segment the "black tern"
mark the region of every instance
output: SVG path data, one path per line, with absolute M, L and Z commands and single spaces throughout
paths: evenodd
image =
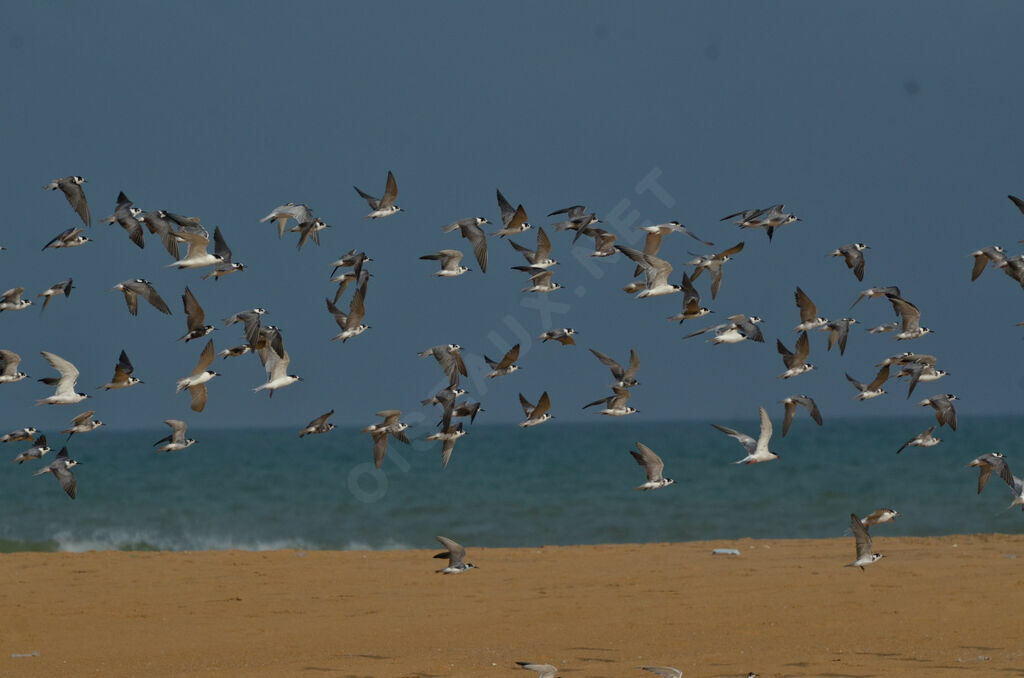
M 456 441 L 461 437 L 466 435 L 461 421 L 457 426 L 453 427 L 447 426 L 438 432 L 427 436 L 426 440 L 439 440 L 443 441 L 442 450 L 442 470 L 445 469 L 450 460 Z
M 183 450 L 195 444 L 196 440 L 191 438 L 185 438 L 185 432 L 187 429 L 187 425 L 184 421 L 173 419 L 168 419 L 163 422 L 172 428 L 172 432 L 152 445 L 155 446 L 167 443 L 158 448 L 157 452 L 171 452 Z
M 801 394 L 787 397 L 778 402 L 784 404 L 783 437 L 787 435 L 789 429 L 795 416 L 796 410 L 798 405 L 807 409 L 811 417 L 819 426 L 823 425 L 822 417 L 819 409 L 815 401 L 807 395 Z
M 935 411 L 935 415 L 939 425 L 949 425 L 951 429 L 955 431 L 957 427 L 957 415 L 954 407 L 951 401 L 958 400 L 957 396 L 953 394 L 939 394 L 923 400 L 918 404 L 921 406 L 931 406 Z
M 433 357 L 438 363 L 452 386 L 457 386 L 459 382 L 459 375 L 467 376 L 468 372 L 461 355 L 461 347 L 457 344 L 446 344 L 432 347 L 418 353 L 419 358 Z
M 858 394 L 854 397 L 859 400 L 865 400 L 877 397 L 886 393 L 882 387 L 889 376 L 889 365 L 883 365 L 870 384 L 864 384 L 854 379 L 847 372 L 845 375 L 858 391 Z
M 560 328 L 558 329 L 548 330 L 537 338 L 543 343 L 552 340 L 560 343 L 564 346 L 571 345 L 575 345 L 575 341 L 571 336 L 577 334 L 577 330 L 570 328 Z
M 681 325 L 685 320 L 702 317 L 713 312 L 710 309 L 700 306 L 700 296 L 687 273 L 683 272 L 681 287 L 683 294 L 682 312 L 669 317 L 668 320 L 673 321 L 677 320 Z
M 436 572 L 447 574 L 457 574 L 477 567 L 471 563 L 464 562 L 466 552 L 465 548 L 453 540 L 443 536 L 436 536 L 436 540 L 447 550 L 432 557 L 436 559 L 448 559 L 449 563 L 446 567 Z
M 771 421 L 767 412 L 764 407 L 759 407 L 760 421 L 760 433 L 757 440 L 736 430 L 716 424 L 711 424 L 714 428 L 736 439 L 743 446 L 747 453 L 745 457 L 733 463 L 738 464 L 752 464 L 766 462 L 778 459 L 779 455 L 772 452 L 768 447 L 773 430 Z
M 527 662 L 518 662 L 515 663 L 522 668 L 528 670 L 538 672 L 538 678 L 555 678 L 558 670 L 556 667 L 549 664 L 538 664 Z
M 301 251 L 302 248 L 307 241 L 312 239 L 315 244 L 320 245 L 320 241 L 319 232 L 331 227 L 321 219 L 317 218 L 310 221 L 300 223 L 290 229 L 290 232 L 296 232 L 300 234 L 297 244 L 297 249 Z
M 21 299 L 21 295 L 25 292 L 25 287 L 17 287 L 6 290 L 0 297 L 0 312 L 5 311 L 13 311 L 24 310 L 34 303 L 30 300 Z
M 566 221 L 556 223 L 552 226 L 557 231 L 572 230 L 576 231 L 573 241 L 574 242 L 591 226 L 600 222 L 595 213 L 587 213 L 587 209 L 585 205 L 574 205 L 569 207 L 556 210 L 548 214 L 548 216 L 554 216 L 564 214 L 568 217 Z
M 896 454 L 901 453 L 907 446 L 924 447 L 931 447 L 939 444 L 942 440 L 932 435 L 936 427 L 932 426 L 925 431 L 916 435 L 905 443 L 897 450 Z
M 32 440 L 37 431 L 34 427 L 25 427 L 0 436 L 0 443 L 24 441 Z
M 548 269 L 529 266 L 514 266 L 513 269 L 530 273 L 529 286 L 520 290 L 524 293 L 549 293 L 564 288 L 561 284 L 552 281 L 553 271 Z
M 629 450 L 631 455 L 641 467 L 645 468 L 646 479 L 645 483 L 635 488 L 637 490 L 649 490 L 662 488 L 674 484 L 674 480 L 663 476 L 664 463 L 656 453 L 638 440 L 635 444 L 638 451 Z
M 132 203 L 122 191 L 118 195 L 116 207 L 113 214 L 102 219 L 100 223 L 115 223 L 121 226 L 128 234 L 133 243 L 143 249 L 145 245 L 143 228 L 138 218 L 142 213 L 141 209 L 133 207 Z
M 364 263 L 374 261 L 367 256 L 365 252 L 358 251 L 357 249 L 352 249 L 330 264 L 333 268 L 331 276 L 335 276 L 339 268 L 355 268 Z
M 319 416 L 311 421 L 300 431 L 299 436 L 301 438 L 307 435 L 320 434 L 326 433 L 334 429 L 335 425 L 326 421 L 335 413 L 333 408 L 330 411 Z
M 863 570 L 866 565 L 870 565 L 883 557 L 881 553 L 872 553 L 872 540 L 869 534 L 868 529 L 865 525 L 856 515 L 851 513 L 851 528 L 855 537 L 857 558 L 852 562 L 845 565 L 848 567 L 859 567 Z
M 250 349 L 255 350 L 259 342 L 261 326 L 261 317 L 269 312 L 263 308 L 257 307 L 252 309 L 237 313 L 224 319 L 224 324 L 228 326 L 239 322 L 243 323 L 245 337 Z M 282 351 L 281 347 L 275 350 Z M 236 354 L 241 355 L 245 352 Z
M 857 319 L 849 318 L 840 318 L 842 319 L 829 321 L 819 328 L 819 331 L 825 331 L 829 332 L 827 350 L 830 351 L 838 343 L 841 356 L 845 354 L 845 350 L 849 334 L 850 325 L 858 323 Z
M 684 336 L 684 339 L 711 332 L 714 336 L 709 341 L 716 345 L 737 343 L 748 339 L 755 342 L 764 343 L 763 333 L 757 325 L 763 320 L 757 316 L 747 316 L 742 313 L 727 317 L 728 322 L 701 329 Z
M 18 371 L 21 360 L 20 355 L 12 351 L 5 349 L 0 349 L 0 384 L 16 383 L 29 377 L 26 373 Z
M 188 388 L 191 398 L 191 409 L 196 412 L 201 412 L 205 407 L 208 393 L 206 384 L 214 377 L 220 375 L 214 371 L 208 369 L 215 357 L 213 340 L 211 339 L 204 348 L 196 365 L 190 375 L 177 381 L 176 394 Z
M 920 312 L 916 306 L 901 297 L 893 295 L 887 295 L 894 309 L 901 319 L 902 325 L 902 331 L 895 335 L 895 339 L 900 340 L 906 340 L 918 338 L 934 331 L 928 328 L 920 326 Z
M 76 433 L 85 433 L 90 432 L 104 425 L 102 421 L 91 419 L 95 412 L 91 410 L 83 412 L 71 419 L 71 426 L 60 433 L 68 433 L 68 440 Z
M 1012 487 L 1013 483 L 1013 476 L 1002 454 L 998 452 L 993 452 L 981 455 L 968 464 L 967 467 L 979 467 L 979 472 L 977 493 L 980 494 L 988 482 L 993 472 L 1001 478 Z
M 947 371 L 935 369 L 934 364 L 929 364 L 914 362 L 910 362 L 896 375 L 898 379 L 905 376 L 910 377 L 907 399 L 911 396 L 918 383 L 935 381 L 947 375 Z
M 41 250 L 51 248 L 55 249 L 60 248 L 70 248 L 80 246 L 90 241 L 90 238 L 83 236 L 83 228 L 70 228 L 63 231 L 48 242 Z
M 279 234 L 279 239 L 283 238 L 283 234 L 287 223 L 289 219 L 293 219 L 298 223 L 306 223 L 313 219 L 313 211 L 303 204 L 288 203 L 277 207 L 266 216 L 260 220 L 260 223 L 265 223 L 272 220 L 276 221 Z
M 460 229 L 462 237 L 470 241 L 476 258 L 482 272 L 486 274 L 488 258 L 486 235 L 480 226 L 491 223 L 486 219 L 481 217 L 470 217 L 452 223 L 442 227 L 442 231 L 446 233 L 453 231 L 457 228 Z
M 493 361 L 485 355 L 484 360 L 492 370 L 486 375 L 489 379 L 510 374 L 518 370 L 519 366 L 513 363 L 518 359 L 520 351 L 520 345 L 516 344 L 504 355 L 500 361 Z
M 125 351 L 122 349 L 112 378 L 110 382 L 97 388 L 107 390 L 127 388 L 144 382 L 133 376 L 134 368 Z
M 372 211 L 366 218 L 381 218 L 389 216 L 403 210 L 394 204 L 398 194 L 398 189 L 396 181 L 391 171 L 389 171 L 383 196 L 379 199 L 364 192 L 354 186 L 355 189 L 360 196 L 367 201 Z
M 721 267 L 726 262 L 731 260 L 733 254 L 737 254 L 744 249 L 745 243 L 741 242 L 736 245 L 713 255 L 695 255 L 696 258 L 686 263 L 695 267 L 694 272 L 691 276 L 691 280 L 696 280 L 704 270 L 708 270 L 711 276 L 711 295 L 714 300 L 720 288 L 722 277 Z
M 900 289 L 895 286 L 890 286 L 886 287 L 873 287 L 861 292 L 856 300 L 851 304 L 850 309 L 857 305 L 862 299 L 869 298 L 873 298 L 893 296 L 900 296 Z
M 359 335 L 371 327 L 361 322 L 365 314 L 365 307 L 364 303 L 367 287 L 366 283 L 357 288 L 351 300 L 348 315 L 341 311 L 328 299 L 324 299 L 327 303 L 327 309 L 332 315 L 341 332 L 332 338 L 332 342 L 340 339 L 344 344 L 348 339 Z
M 172 221 L 165 210 L 157 210 L 143 213 L 138 216 L 138 220 L 144 224 L 151 234 L 156 234 L 160 239 L 165 249 L 175 261 L 180 258 L 179 247 L 180 239 L 174 235 L 177 226 L 177 222 Z
M 73 281 L 71 277 L 55 284 L 37 296 L 45 298 L 40 312 L 45 311 L 47 306 L 53 297 L 63 295 L 69 298 L 73 285 Z
M 861 524 L 868 528 L 878 524 L 882 524 L 893 521 L 902 514 L 890 508 L 881 508 L 876 510 L 861 520 Z
M 892 332 L 899 328 L 899 322 L 889 322 L 891 323 L 886 323 L 867 329 L 868 333 L 873 334 L 885 333 Z
M 464 254 L 460 250 L 447 249 L 443 249 L 436 253 L 420 256 L 420 260 L 433 260 L 441 262 L 441 268 L 432 275 L 439 277 L 456 277 L 472 270 L 460 264 Z
M 86 225 L 91 227 L 91 218 L 89 209 L 82 185 L 88 181 L 80 176 L 68 176 L 62 178 L 56 179 L 44 186 L 44 190 L 61 190 L 64 194 L 68 202 Z
M 612 385 L 613 395 L 608 397 L 599 399 L 584 405 L 582 409 L 586 409 L 593 406 L 601 404 L 605 405 L 604 409 L 598 411 L 598 414 L 610 416 L 625 416 L 639 412 L 635 409 L 624 404 L 629 400 L 631 393 L 628 388 L 618 385 Z
M 381 466 L 386 453 L 387 440 L 389 435 L 408 445 L 410 441 L 404 431 L 408 428 L 408 424 L 399 421 L 401 410 L 382 410 L 375 415 L 381 417 L 385 420 L 378 424 L 372 424 L 362 429 L 362 433 L 371 433 L 374 444 L 374 464 L 378 470 Z
M 215 227 L 214 237 L 215 249 L 215 256 L 220 258 L 220 261 L 214 265 L 214 270 L 209 273 L 203 275 L 201 279 L 207 279 L 211 277 L 217 280 L 226 275 L 237 272 L 242 271 L 246 268 L 245 264 L 232 261 L 232 252 L 224 239 L 219 227 Z
M 130 314 L 135 317 L 138 313 L 138 301 L 139 295 L 159 311 L 166 314 L 172 314 L 170 309 L 148 280 L 142 279 L 134 279 L 119 283 L 113 287 L 111 291 L 117 290 L 122 291 Z
M 184 311 L 186 315 L 187 328 L 188 332 L 177 340 L 186 342 L 206 336 L 215 330 L 214 326 L 204 324 L 205 318 L 205 314 L 201 306 L 187 285 L 182 296 Z
M 554 417 L 548 411 L 550 408 L 550 399 L 547 391 L 544 391 L 540 397 L 536 405 L 529 402 L 522 393 L 519 393 L 519 400 L 524 412 L 526 419 L 518 425 L 521 427 L 532 427 L 543 423 Z
M 642 670 L 648 671 L 664 678 L 682 678 L 682 672 L 676 668 L 670 667 L 648 666 L 640 666 Z
M 71 499 L 75 499 L 76 495 L 76 480 L 70 469 L 80 463 L 70 458 L 66 447 L 63 447 L 51 464 L 46 467 L 36 471 L 33 475 L 38 475 L 49 473 L 54 475 L 60 483 L 62 487 Z
M 48 445 L 45 435 L 40 435 L 36 439 L 31 447 L 23 451 L 11 461 L 21 464 L 26 461 L 43 458 L 51 449 Z
M 537 241 L 536 250 L 531 250 L 521 245 L 510 239 L 509 242 L 512 247 L 524 257 L 530 266 L 538 268 L 547 268 L 556 265 L 558 262 L 550 258 L 552 246 L 549 238 L 541 226 L 537 231 Z
M 980 276 L 990 261 L 996 267 L 1001 267 L 1006 263 L 1007 259 L 1005 251 L 1001 246 L 995 245 L 984 247 L 970 254 L 974 259 L 974 263 L 972 268 L 971 279 L 972 282 Z
M 496 193 L 497 200 L 501 214 L 503 228 L 489 235 L 503 237 L 520 233 L 533 227 L 528 223 L 526 211 L 520 203 L 514 210 L 499 189 Z
M 818 317 L 816 306 L 805 292 L 799 287 L 797 287 L 794 296 L 799 312 L 801 323 L 794 328 L 794 332 L 798 332 L 816 329 L 825 325 L 828 321 L 826 318 Z
M 870 247 L 862 243 L 851 243 L 838 248 L 828 254 L 827 256 L 838 257 L 843 257 L 848 268 L 852 269 L 859 282 L 863 280 L 865 265 L 864 251 Z
M 796 342 L 794 352 L 790 352 L 782 343 L 780 339 L 777 339 L 777 351 L 782 357 L 784 364 L 787 369 L 778 377 L 786 379 L 803 374 L 814 369 L 814 365 L 806 362 L 809 352 L 809 339 L 806 331 L 802 331 Z
M 615 254 L 619 251 L 615 247 L 616 235 L 602 229 L 596 228 L 588 228 L 581 231 L 581 234 L 595 238 L 594 251 L 589 255 L 592 257 L 607 257 Z
M 612 386 L 619 386 L 625 388 L 631 388 L 640 384 L 635 378 L 635 375 L 638 370 L 640 364 L 638 354 L 635 349 L 630 349 L 630 359 L 628 369 L 624 369 L 621 364 L 604 354 L 596 350 L 591 348 L 590 351 L 601 363 L 608 367 L 616 381 Z
M 52 352 L 42 351 L 41 354 L 53 368 L 60 373 L 60 378 L 50 377 L 39 379 L 42 383 L 56 387 L 54 395 L 37 401 L 35 405 L 49 404 L 53 405 L 64 404 L 75 404 L 92 396 L 82 393 L 75 393 L 74 388 L 80 371 L 70 362 Z
M 221 350 L 221 351 L 216 354 L 223 359 L 230 357 L 238 357 L 249 353 L 253 349 L 248 345 L 240 345 Z

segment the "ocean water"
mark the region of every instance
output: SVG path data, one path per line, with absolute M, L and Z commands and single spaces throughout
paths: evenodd
M 958 431 L 936 430 L 945 442 L 931 449 L 908 448 L 896 456 L 895 449 L 918 432 L 921 420 L 871 419 L 832 420 L 819 429 L 801 410 L 788 436 L 782 439 L 779 418 L 771 447 L 782 459 L 752 466 L 730 464 L 744 455 L 739 445 L 704 422 L 649 423 L 620 420 L 581 424 L 550 423 L 524 430 L 514 425 L 474 425 L 458 443 L 447 470 L 440 468 L 440 444 L 424 441 L 428 428 L 410 428 L 411 446 L 391 442 L 381 471 L 372 469 L 372 440 L 352 429 L 299 439 L 295 430 L 190 430 L 198 443 L 181 453 L 156 453 L 152 445 L 165 431 L 100 431 L 73 437 L 68 452 L 83 463 L 75 469 L 79 497 L 70 501 L 52 476 L 31 474 L 53 458 L 0 468 L 0 551 L 351 549 L 435 548 L 434 535 L 444 534 L 472 546 L 515 547 L 559 544 L 662 542 L 717 539 L 838 537 L 847 529 L 851 511 L 861 516 L 885 505 L 904 515 L 885 529 L 886 535 L 936 535 L 956 533 L 1024 532 L 1022 511 L 1003 511 L 1013 496 L 996 476 L 980 496 L 976 494 L 977 471 L 964 466 L 980 453 L 1001 449 L 1018 475 L 1024 474 L 1024 455 L 1014 456 L 1024 419 L 1018 417 L 964 418 Z M 633 491 L 645 477 L 628 452 L 638 439 L 660 454 L 675 485 L 652 492 Z M 757 422 L 716 421 L 756 436 Z M 27 444 L 7 443 L 0 448 L 11 459 Z

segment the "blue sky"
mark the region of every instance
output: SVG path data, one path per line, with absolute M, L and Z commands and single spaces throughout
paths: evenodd
M 1021 289 L 998 270 L 969 283 L 970 251 L 995 242 L 1016 253 L 1024 222 L 1005 194 L 1024 193 L 1021 165 L 1020 4 L 903 3 L 895 5 L 795 3 L 535 3 L 523 5 L 298 3 L 89 4 L 24 3 L 7 8 L 0 46 L 5 72 L 3 183 L 6 199 L 0 289 L 24 285 L 31 298 L 56 281 L 73 275 L 77 289 L 46 309 L 0 314 L 2 346 L 19 352 L 32 379 L 52 374 L 37 351 L 52 350 L 80 366 L 80 391 L 106 383 L 123 347 L 146 384 L 124 392 L 100 393 L 88 404 L 115 427 L 156 426 L 165 418 L 184 418 L 195 427 L 297 425 L 333 407 L 339 424 L 366 424 L 380 408 L 422 411 L 417 404 L 438 386 L 441 371 L 415 353 L 438 343 L 459 342 L 477 367 L 517 341 L 523 342 L 522 371 L 496 381 L 467 380 L 490 422 L 521 420 L 517 392 L 533 400 L 547 389 L 560 420 L 597 420 L 580 406 L 607 393 L 609 374 L 585 349 L 591 346 L 623 361 L 636 346 L 643 361 L 631 404 L 647 419 L 746 419 L 790 393 L 809 393 L 828 416 L 882 415 L 931 420 L 899 387 L 873 402 L 857 403 L 843 373 L 868 381 L 880 359 L 906 349 L 935 354 L 951 376 L 916 393 L 955 392 L 962 398 L 961 413 L 1016 412 L 1021 393 Z M 471 214 L 497 220 L 496 187 L 543 226 L 547 212 L 575 203 L 588 204 L 625 243 L 643 222 L 681 221 L 717 248 L 673 235 L 661 249 L 680 275 L 688 255 L 748 243 L 726 269 L 720 297 L 711 304 L 706 278 L 697 281 L 717 320 L 738 312 L 765 317 L 766 344 L 713 347 L 701 339 L 679 340 L 701 320 L 679 327 L 665 320 L 679 308 L 679 295 L 638 301 L 621 292 L 633 266 L 621 259 L 582 263 L 569 249 L 570 238 L 549 228 L 563 290 L 541 299 L 519 293 L 525 278 L 508 267 L 524 263 L 508 244 L 492 238 L 490 272 L 438 280 L 419 255 L 468 244 L 440 226 Z M 215 282 L 163 267 L 171 261 L 153 238 L 139 251 L 117 226 L 94 223 L 85 248 L 39 252 L 52 236 L 78 222 L 61 195 L 40 190 L 51 178 L 83 174 L 94 221 L 111 213 L 122 189 L 139 207 L 200 216 L 210 230 L 219 225 L 246 272 Z M 251 392 L 265 377 L 254 357 L 220 362 L 206 412 L 194 414 L 172 388 L 194 365 L 202 344 L 174 342 L 185 330 L 180 298 L 186 283 L 215 320 L 256 305 L 268 308 L 304 381 L 269 398 Z M 812 336 L 814 372 L 784 384 L 774 338 L 792 346 L 797 317 L 792 290 L 801 285 L 827 317 L 841 317 L 862 288 L 898 284 L 937 334 L 909 343 L 862 331 L 892 318 L 886 301 L 861 302 L 846 356 L 824 352 L 825 334 Z M 365 321 L 374 328 L 344 345 L 328 341 L 338 330 L 324 309 L 331 260 L 354 247 L 374 257 Z M 83 407 L 32 408 L 49 390 L 28 381 L 1 387 L 4 428 L 62 426 Z M 306 202 L 333 227 L 301 252 L 258 218 L 287 201 Z M 730 212 L 780 202 L 804 219 L 779 231 L 774 241 L 718 220 Z M 175 312 L 170 318 L 145 305 L 133 319 L 111 285 L 134 276 L 151 279 Z M 351 185 L 379 195 L 389 169 L 398 179 L 403 214 L 373 222 Z M 855 240 L 871 245 L 863 284 L 827 252 Z M 578 346 L 539 345 L 534 339 L 548 324 L 578 328 Z M 241 342 L 241 331 L 229 327 L 212 334 L 218 349 Z M 516 239 L 532 248 L 534 231 Z

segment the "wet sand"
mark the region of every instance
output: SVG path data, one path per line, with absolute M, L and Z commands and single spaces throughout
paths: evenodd
M 875 548 L 886 557 L 863 571 L 842 566 L 853 559 L 853 539 L 712 542 L 498 549 L 469 548 L 468 559 L 480 568 L 457 576 L 434 574 L 444 562 L 431 559 L 432 551 L 340 552 L 21 553 L 0 555 L 0 675 L 5 676 L 430 676 L 530 676 L 514 665 L 515 660 L 554 663 L 564 676 L 612 677 L 654 675 L 637 670 L 640 664 L 675 665 L 687 676 L 838 676 L 1024 676 L 1024 535 L 980 535 L 933 538 L 887 538 L 882 525 L 874 529 Z M 741 556 L 712 556 L 715 547 L 740 549 Z

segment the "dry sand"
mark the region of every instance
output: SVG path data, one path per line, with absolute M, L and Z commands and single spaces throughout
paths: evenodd
M 429 558 L 435 551 L 351 552 L 18 553 L 0 555 L 0 676 L 403 676 L 531 676 L 513 665 L 516 660 L 555 663 L 566 677 L 652 676 L 635 668 L 640 664 L 673 664 L 687 676 L 744 676 L 751 670 L 766 676 L 1024 676 L 1024 535 L 981 535 L 932 538 L 886 538 L 882 526 L 875 528 L 875 548 L 887 556 L 865 571 L 842 566 L 853 559 L 853 539 L 753 541 L 499 549 L 469 549 L 469 560 L 480 568 L 456 576 L 435 574 L 442 561 Z M 714 547 L 740 548 L 741 556 L 712 556 Z

